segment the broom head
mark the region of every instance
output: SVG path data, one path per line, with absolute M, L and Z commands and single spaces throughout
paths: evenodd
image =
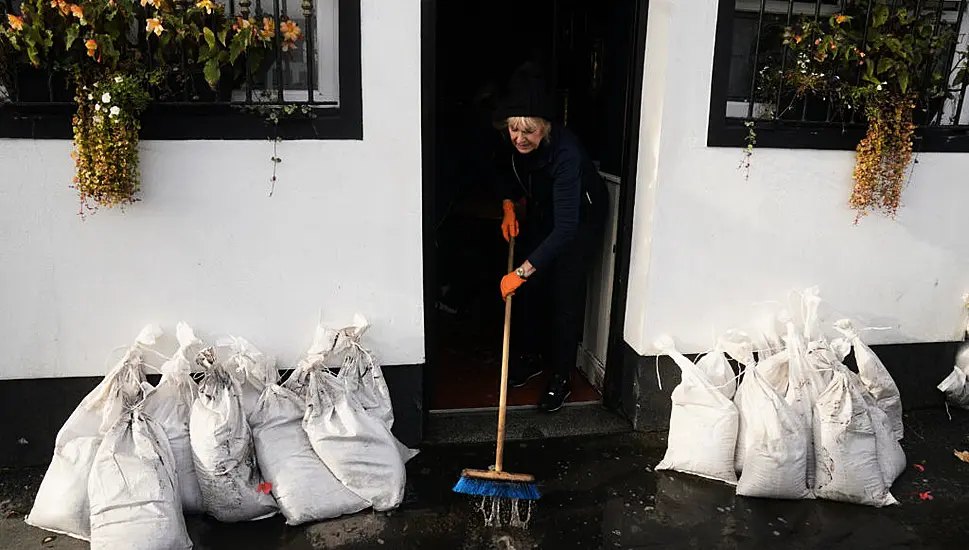
M 467 469 L 462 471 L 461 476 L 453 489 L 454 492 L 476 496 L 484 496 L 513 499 L 528 500 L 538 500 L 541 496 L 534 482 L 534 476 L 526 474 L 520 474 L 487 470 L 479 470 Z

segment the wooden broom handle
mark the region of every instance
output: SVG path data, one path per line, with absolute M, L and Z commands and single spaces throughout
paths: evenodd
M 512 304 L 512 296 L 508 296 L 505 302 L 504 329 L 502 351 L 502 363 L 498 420 L 495 468 L 495 472 L 502 472 L 505 433 L 508 377 L 510 349 L 510 335 Z M 514 268 L 514 254 L 515 240 L 512 236 L 509 241 L 508 268 L 509 274 Z

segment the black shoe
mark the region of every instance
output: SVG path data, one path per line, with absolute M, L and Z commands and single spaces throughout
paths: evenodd
M 513 358 L 509 367 L 509 378 L 508 382 L 510 387 L 517 388 L 523 387 L 532 379 L 542 374 L 543 370 L 539 355 L 530 354 Z
M 550 381 L 547 391 L 541 398 L 539 404 L 539 410 L 550 413 L 558 411 L 564 404 L 571 394 L 571 387 L 570 380 L 557 375 Z

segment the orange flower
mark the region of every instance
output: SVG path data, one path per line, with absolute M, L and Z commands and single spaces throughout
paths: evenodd
M 7 15 L 9 25 L 12 29 L 16 31 L 20 31 L 23 29 L 24 23 L 22 18 L 11 14 Z
M 800 43 L 803 39 L 804 38 L 800 35 L 796 35 L 795 34 L 794 39 L 796 43 Z
M 280 30 L 285 40 L 292 42 L 297 42 L 301 37 L 303 33 L 295 21 L 288 20 L 280 22 Z
M 847 20 L 847 16 L 839 14 L 835 16 L 835 21 L 839 24 L 843 23 Z
M 815 40 L 815 45 L 819 45 L 821 43 L 821 39 L 820 38 Z
M 83 7 L 76 5 L 70 6 L 70 10 L 74 17 L 80 20 L 84 20 L 83 11 Z
M 165 30 L 162 24 L 161 19 L 157 18 L 148 18 L 146 21 L 146 31 L 150 33 L 153 32 L 159 37 Z
M 90 57 L 95 58 L 98 47 L 97 43 L 94 39 L 90 39 L 85 42 L 85 46 L 87 50 L 87 55 Z
M 250 20 L 243 19 L 242 17 L 237 17 L 236 20 L 236 26 L 239 28 L 244 29 L 249 28 L 251 24 Z
M 212 14 L 216 7 L 212 0 L 200 0 L 196 5 L 197 8 L 202 9 L 208 14 Z
M 275 37 L 275 21 L 268 17 L 264 17 L 263 22 L 263 29 L 261 32 L 263 39 L 269 39 Z

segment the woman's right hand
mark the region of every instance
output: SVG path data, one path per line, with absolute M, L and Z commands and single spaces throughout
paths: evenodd
M 513 202 L 509 200 L 504 200 L 502 205 L 504 213 L 502 223 L 502 233 L 506 241 L 510 241 L 511 237 L 517 237 L 519 233 L 519 227 L 515 212 L 515 207 Z

